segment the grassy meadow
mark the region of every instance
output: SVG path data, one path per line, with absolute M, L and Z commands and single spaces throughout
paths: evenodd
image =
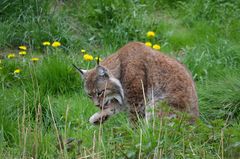
M 0 124 L 0 158 L 91 158 L 95 159 L 106 158 L 156 158 L 182 158 L 207 159 L 240 158 L 240 13 L 240 1 L 230 0 L 176 0 L 75 0 L 0 0 Z M 192 73 L 196 83 L 199 100 L 200 118 L 193 126 L 180 119 L 155 119 L 147 123 L 143 120 L 139 120 L 139 126 L 134 128 L 129 122 L 125 113 L 118 114 L 100 126 L 91 125 L 88 121 L 89 117 L 98 110 L 83 91 L 83 83 L 79 75 L 72 66 L 72 62 L 84 69 L 94 67 L 96 63 L 94 58 L 99 56 L 103 59 L 130 41 L 150 42 L 161 46 L 160 51 L 176 58 L 187 66 Z M 148 31 L 154 31 L 156 36 L 150 39 L 145 36 Z M 92 56 L 94 60 L 83 60 L 86 53 Z M 56 45 L 51 46 L 52 42 L 60 42 L 60 46 Z

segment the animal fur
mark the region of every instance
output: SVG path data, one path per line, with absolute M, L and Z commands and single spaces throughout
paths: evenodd
M 99 107 L 100 111 L 94 114 L 90 119 L 90 123 L 101 123 L 110 116 L 122 111 L 128 112 L 131 121 L 136 121 L 137 117 L 148 117 L 147 108 L 152 106 L 155 102 L 164 101 L 172 108 L 176 110 L 188 113 L 193 119 L 197 118 L 199 116 L 198 105 L 198 100 L 194 82 L 189 72 L 183 64 L 165 54 L 159 52 L 150 48 L 139 42 L 130 42 L 121 48 L 115 53 L 111 55 L 94 68 L 89 70 L 79 70 L 84 80 L 85 91 L 93 101 L 95 105 Z

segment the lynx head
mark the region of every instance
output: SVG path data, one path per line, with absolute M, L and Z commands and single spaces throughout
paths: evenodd
M 80 69 L 75 66 L 74 66 L 80 73 L 84 81 L 84 87 L 85 91 L 88 95 L 93 101 L 95 105 L 101 109 L 105 109 L 109 107 L 113 102 L 116 103 L 116 101 L 119 105 L 123 105 L 124 95 L 122 87 L 122 86 L 118 79 L 117 79 L 113 76 L 109 70 L 103 66 L 99 65 L 96 66 L 96 67 L 90 70 L 84 70 Z

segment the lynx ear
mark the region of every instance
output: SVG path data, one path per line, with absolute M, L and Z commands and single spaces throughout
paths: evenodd
M 83 78 L 86 73 L 88 71 L 86 70 L 81 69 L 74 64 L 72 64 L 75 69 L 80 73 Z
M 102 66 L 98 65 L 97 68 L 97 72 L 99 76 L 104 77 L 109 77 L 107 69 Z

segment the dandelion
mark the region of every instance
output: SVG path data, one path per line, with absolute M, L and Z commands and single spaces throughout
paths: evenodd
M 153 49 L 158 50 L 160 50 L 161 46 L 160 48 L 160 45 L 156 44 L 154 46 L 153 44 Z
M 57 41 L 56 41 L 52 43 L 52 47 L 56 47 L 54 48 L 61 46 L 61 43 Z
M 19 55 L 24 56 L 28 53 L 25 51 L 21 51 L 20 50 Z
M 27 47 L 23 45 L 18 47 L 20 48 L 18 49 L 23 50 L 27 50 Z
M 95 60 L 97 61 L 101 61 L 103 60 L 99 57 L 95 57 Z
M 146 42 L 145 45 L 149 47 L 153 46 L 152 45 L 152 43 L 150 42 Z
M 32 63 L 33 62 L 36 62 L 40 60 L 38 59 L 40 58 L 35 57 L 31 58 Z
M 86 50 L 82 49 L 81 48 L 81 53 L 86 53 Z
M 52 44 L 48 41 L 45 41 L 41 44 L 45 46 L 50 46 Z
M 9 59 L 16 57 L 15 56 L 15 54 L 11 53 L 12 54 L 8 54 L 7 57 Z
M 155 35 L 156 34 L 152 31 L 148 31 L 147 34 L 148 39 L 149 38 L 153 38 Z
M 14 69 L 14 74 L 18 74 L 22 71 L 20 69 L 16 69 L 15 71 Z
M 93 56 L 88 54 L 85 54 L 83 57 L 85 61 L 92 61 L 93 60 Z

